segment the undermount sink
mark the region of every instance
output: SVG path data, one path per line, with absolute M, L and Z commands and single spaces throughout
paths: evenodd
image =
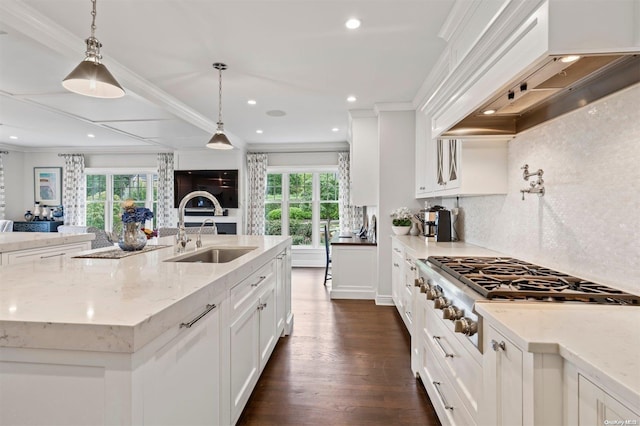
M 198 249 L 197 251 L 166 260 L 168 262 L 178 262 L 201 263 L 226 263 L 234 260 L 256 249 L 258 247 L 208 247 L 206 248 Z

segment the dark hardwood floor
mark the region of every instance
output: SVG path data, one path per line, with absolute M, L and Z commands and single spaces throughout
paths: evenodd
M 410 338 L 395 307 L 378 306 L 372 301 L 330 300 L 327 289 L 323 286 L 324 268 L 294 268 L 292 276 L 292 308 L 294 315 L 294 329 L 291 337 L 281 338 L 238 423 L 244 425 L 439 425 L 436 414 L 421 384 L 413 377 L 410 367 Z

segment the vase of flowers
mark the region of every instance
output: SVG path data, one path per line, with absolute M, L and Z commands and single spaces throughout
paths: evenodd
M 393 211 L 391 214 L 392 220 L 392 229 L 395 235 L 406 235 L 409 231 L 411 227 L 411 219 L 412 214 L 410 210 L 406 207 L 402 207 Z
M 122 232 L 118 241 L 119 247 L 125 251 L 135 251 L 143 249 L 147 242 L 147 236 L 141 227 L 144 222 L 153 218 L 153 214 L 149 209 L 142 207 L 136 207 L 133 200 L 129 199 L 122 204 L 123 210 L 122 217 L 123 227 Z

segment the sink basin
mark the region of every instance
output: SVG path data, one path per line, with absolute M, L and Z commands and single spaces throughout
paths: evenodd
M 209 247 L 197 250 L 197 251 L 166 260 L 168 262 L 178 262 L 201 263 L 226 263 L 234 260 L 256 249 L 258 247 Z

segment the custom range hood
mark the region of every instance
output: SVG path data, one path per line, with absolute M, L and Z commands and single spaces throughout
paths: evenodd
M 640 54 L 608 54 L 604 55 L 569 56 L 552 56 L 506 84 L 486 102 L 443 134 L 443 136 L 469 136 L 514 135 L 544 122 L 581 107 L 610 94 L 640 82 Z

